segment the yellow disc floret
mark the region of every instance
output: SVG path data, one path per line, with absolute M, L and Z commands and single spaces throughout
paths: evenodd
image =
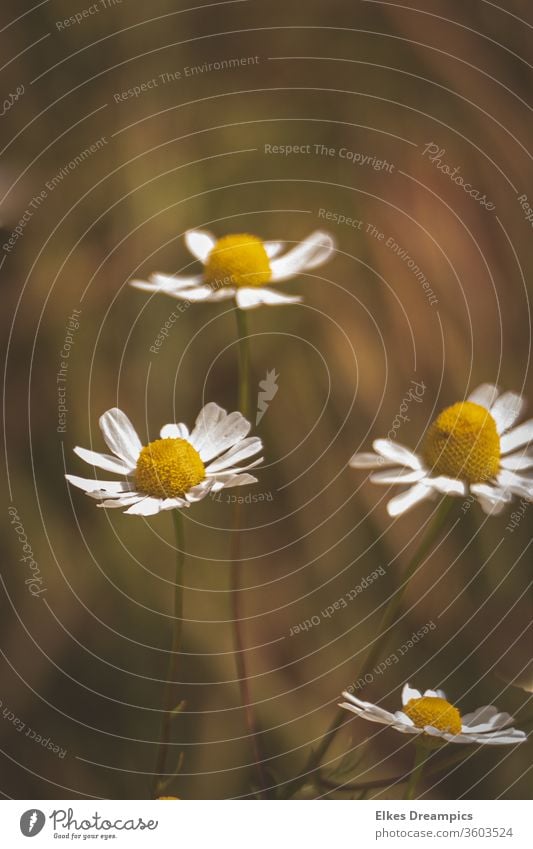
M 424 441 L 422 452 L 424 460 L 433 473 L 465 481 L 471 484 L 483 482 L 493 477 L 498 472 L 500 463 L 500 440 L 495 421 L 487 409 L 477 404 L 468 401 L 455 404 L 442 412 L 429 428 Z
M 427 726 L 433 727 L 443 732 L 453 734 L 459 734 L 462 728 L 462 724 L 460 712 L 445 699 L 438 697 L 424 697 L 411 699 L 403 709 L 403 711 L 413 722 L 419 728 L 423 728 Z
M 180 438 L 166 438 L 156 440 L 143 447 L 138 457 L 135 474 L 135 482 L 138 490 L 149 495 L 161 498 L 170 498 L 182 496 L 189 490 L 205 479 L 205 468 L 198 452 L 187 440 Z
M 257 237 L 246 234 L 239 234 L 226 236 L 217 241 L 209 254 L 205 263 L 205 279 L 214 289 L 222 286 L 249 287 L 266 285 L 271 278 L 271 272 L 269 260 L 263 242 Z

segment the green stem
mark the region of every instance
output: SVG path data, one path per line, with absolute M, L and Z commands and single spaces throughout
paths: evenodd
M 421 742 L 417 742 L 415 745 L 415 758 L 413 768 L 411 772 L 405 794 L 404 799 L 409 800 L 414 798 L 416 789 L 421 776 L 430 750 Z
M 163 703 L 163 715 L 153 785 L 153 796 L 159 795 L 160 779 L 166 774 L 168 753 L 172 722 L 176 714 L 176 708 L 178 701 L 176 693 L 181 644 L 182 624 L 182 610 L 183 600 L 182 596 L 183 570 L 185 557 L 183 524 L 181 510 L 173 510 L 172 515 L 176 541 L 176 568 L 174 594 L 174 606 L 173 613 L 174 619 L 172 645 L 168 663 L 168 668 Z
M 247 324 L 245 311 L 235 306 L 235 311 L 239 349 L 239 408 L 242 414 L 248 419 L 250 415 L 250 353 Z
M 369 651 L 356 678 L 364 678 L 375 666 L 377 660 L 382 652 L 386 647 L 392 635 L 391 626 L 399 612 L 404 594 L 411 578 L 436 541 L 453 504 L 453 498 L 444 497 L 426 534 L 408 566 L 403 577 L 403 583 L 392 596 L 381 620 L 378 631 L 378 637 Z M 292 791 L 293 786 L 297 789 L 303 780 L 308 780 L 311 773 L 319 767 L 336 734 L 347 718 L 346 711 L 341 708 L 336 713 L 320 744 L 311 754 L 303 770 L 289 787 Z
M 236 501 L 234 513 L 234 528 L 232 537 L 231 556 L 232 563 L 231 572 L 231 591 L 234 647 L 235 663 L 240 693 L 240 700 L 244 711 L 246 727 L 251 743 L 259 788 L 262 792 L 267 786 L 267 781 L 263 766 L 258 736 L 259 731 L 251 697 L 246 661 L 246 651 L 243 631 L 242 580 L 241 523 L 240 504 Z M 235 310 L 239 350 L 239 409 L 244 416 L 249 419 L 250 411 L 250 355 L 246 317 L 245 312 L 236 306 Z

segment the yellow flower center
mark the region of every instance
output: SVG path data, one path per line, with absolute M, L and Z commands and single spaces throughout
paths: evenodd
M 163 498 L 170 498 L 182 496 L 190 489 L 200 483 L 205 477 L 205 468 L 198 452 L 187 440 L 180 438 L 167 438 L 156 440 L 143 447 L 138 457 L 135 474 L 135 482 L 138 490 L 152 496 Z
M 460 402 L 445 409 L 431 425 L 426 434 L 422 450 L 424 460 L 434 473 L 462 480 L 472 484 L 486 481 L 491 478 L 498 472 L 500 463 L 500 440 L 495 421 L 486 408 L 471 402 Z
M 218 240 L 209 254 L 205 263 L 205 279 L 215 290 L 222 286 L 245 287 L 262 286 L 269 282 L 271 275 L 270 263 L 263 242 L 255 236 L 244 234 L 226 236 Z
M 437 697 L 412 698 L 402 710 L 413 722 L 419 728 L 423 728 L 427 726 L 431 726 L 443 732 L 454 734 L 459 734 L 462 728 L 462 724 L 460 712 L 445 699 Z

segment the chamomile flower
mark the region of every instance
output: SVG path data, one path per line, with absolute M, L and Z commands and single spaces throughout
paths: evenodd
M 490 515 L 499 513 L 515 495 L 529 501 L 533 501 L 533 479 L 520 473 L 533 467 L 533 453 L 527 451 L 533 438 L 533 418 L 510 430 L 525 406 L 521 396 L 512 392 L 499 393 L 498 387 L 490 384 L 482 384 L 465 400 L 445 409 L 430 426 L 423 440 L 420 453 L 416 454 L 393 440 L 379 439 L 373 442 L 374 453 L 356 453 L 348 464 L 355 468 L 382 468 L 370 475 L 371 482 L 382 485 L 399 484 L 414 484 L 388 502 L 387 509 L 390 516 L 399 516 L 420 502 L 443 494 L 463 497 L 470 494 L 478 500 L 484 512 Z
M 263 450 L 259 437 L 247 437 L 252 425 L 238 412 L 228 413 L 215 403 L 207 403 L 198 416 L 194 428 L 190 434 L 186 424 L 167 424 L 161 429 L 159 438 L 144 447 L 128 417 L 118 408 L 110 409 L 101 416 L 99 422 L 104 439 L 114 456 L 77 447 L 73 450 L 82 459 L 98 468 L 123 475 L 126 479 L 115 481 L 103 481 L 87 479 L 68 474 L 66 479 L 101 503 L 97 506 L 108 508 L 128 507 L 125 512 L 131 515 L 152 515 L 162 511 L 186 507 L 221 489 L 255 483 L 257 479 L 246 472 L 261 463 L 263 457 L 243 466 L 239 464 Z
M 301 297 L 285 295 L 271 288 L 267 284 L 287 280 L 321 265 L 328 260 L 334 249 L 334 240 L 327 233 L 316 231 L 295 247 L 280 256 L 283 246 L 281 242 L 264 242 L 254 235 L 244 234 L 227 235 L 217 240 L 208 231 L 188 231 L 184 237 L 189 250 L 203 265 L 203 273 L 191 276 L 173 276 L 157 273 L 152 274 L 149 281 L 135 280 L 130 283 L 136 288 L 151 292 L 162 292 L 175 298 L 191 302 L 233 300 L 241 310 L 252 309 L 264 304 L 271 305 L 294 303 L 301 301 Z
M 346 700 L 340 706 L 369 721 L 387 725 L 402 733 L 440 739 L 446 742 L 465 744 L 482 744 L 497 745 L 514 744 L 526 740 L 526 734 L 522 731 L 508 726 L 515 720 L 507 713 L 501 713 L 492 705 L 481 707 L 471 713 L 462 716 L 457 708 L 446 700 L 445 693 L 441 690 L 426 690 L 424 694 L 406 684 L 402 691 L 402 710 L 391 713 L 374 704 L 360 700 L 348 692 L 344 692 L 343 696 Z

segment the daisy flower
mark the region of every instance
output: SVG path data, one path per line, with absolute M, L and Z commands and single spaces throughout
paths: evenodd
M 402 691 L 402 710 L 391 713 L 369 702 L 362 701 L 347 692 L 342 693 L 346 701 L 338 705 L 372 722 L 388 725 L 401 733 L 437 738 L 453 743 L 501 745 L 518 743 L 526 739 L 526 733 L 508 726 L 515 720 L 509 714 L 498 712 L 497 708 L 491 705 L 482 707 L 462 717 L 458 709 L 446 700 L 445 693 L 441 690 L 426 690 L 424 694 L 406 684 Z
M 79 457 L 95 467 L 126 476 L 127 480 L 103 481 L 82 478 L 67 474 L 67 480 L 101 503 L 97 506 L 109 508 L 128 507 L 125 512 L 131 515 L 152 515 L 161 511 L 186 507 L 221 489 L 255 483 L 257 479 L 246 472 L 262 462 L 263 457 L 241 467 L 241 462 L 262 451 L 262 441 L 257 437 L 247 437 L 252 425 L 238 412 L 228 413 L 215 403 L 209 403 L 201 410 L 191 434 L 185 424 L 167 424 L 161 429 L 159 438 L 144 447 L 128 417 L 118 408 L 109 409 L 100 418 L 99 423 L 104 439 L 114 456 L 77 447 L 73 450 Z
M 272 305 L 300 302 L 301 297 L 289 296 L 270 288 L 266 285 L 287 280 L 323 264 L 331 255 L 334 249 L 334 240 L 327 233 L 316 231 L 296 246 L 279 257 L 283 247 L 281 242 L 264 242 L 256 236 L 247 234 L 227 235 L 217 240 L 208 231 L 188 231 L 185 235 L 185 241 L 189 250 L 203 265 L 203 273 L 191 276 L 173 276 L 157 273 L 152 274 L 149 281 L 133 280 L 131 285 L 139 289 L 152 292 L 162 292 L 178 299 L 193 302 L 235 299 L 236 305 L 243 310 L 255 308 L 263 304 Z
M 416 454 L 404 446 L 387 439 L 379 439 L 373 442 L 374 453 L 356 453 L 348 464 L 355 468 L 382 468 L 369 477 L 372 482 L 378 484 L 414 484 L 388 502 L 387 509 L 390 516 L 399 516 L 418 503 L 441 494 L 460 496 L 471 495 L 477 499 L 486 514 L 498 514 L 515 494 L 528 501 L 533 501 L 533 478 L 524 476 L 522 472 L 533 467 L 533 453 L 526 453 L 533 438 L 533 419 L 511 429 L 523 410 L 524 402 L 521 396 L 512 392 L 500 393 L 498 387 L 490 384 L 482 384 L 468 398 L 445 409 L 430 426 L 424 437 L 420 453 Z M 400 468 L 382 469 L 387 466 Z

